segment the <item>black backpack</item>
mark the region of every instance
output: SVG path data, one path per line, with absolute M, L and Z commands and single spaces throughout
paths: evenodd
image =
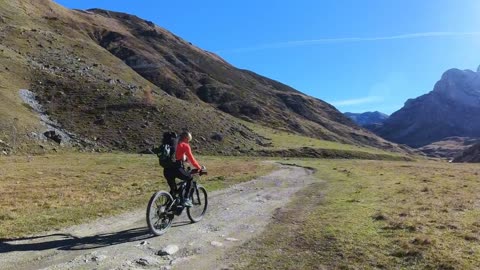
M 155 149 L 155 153 L 159 159 L 160 166 L 164 168 L 171 168 L 175 166 L 176 164 L 175 152 L 177 143 L 178 142 L 177 135 L 175 132 L 165 132 L 163 135 L 162 143 L 159 147 Z

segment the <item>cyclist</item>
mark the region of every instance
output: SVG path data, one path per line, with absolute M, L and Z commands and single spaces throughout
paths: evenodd
M 186 192 L 190 191 L 191 183 L 193 179 L 192 175 L 186 170 L 184 166 L 184 162 L 187 161 L 193 166 L 201 172 L 202 168 L 193 156 L 189 143 L 192 139 L 191 133 L 187 132 L 183 132 L 179 138 L 178 144 L 176 145 L 175 156 L 176 162 L 174 167 L 164 169 L 164 175 L 170 187 L 172 196 L 176 195 L 176 188 L 175 178 L 182 179 L 180 180 L 186 181 Z M 191 207 L 193 206 L 188 194 L 184 194 L 184 198 L 181 198 L 182 204 L 186 207 Z

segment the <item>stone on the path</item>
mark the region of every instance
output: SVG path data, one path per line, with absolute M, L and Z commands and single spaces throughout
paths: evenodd
M 8 143 L 7 143 L 2 140 L 0 140 L 0 146 L 5 147 L 9 147 Z
M 148 266 L 150 264 L 148 260 L 149 259 L 141 258 L 137 260 L 136 259 L 136 263 L 143 266 Z
M 155 257 L 148 256 L 144 256 L 136 260 L 135 261 L 136 264 L 144 267 L 147 266 L 154 266 L 156 267 L 163 264 L 163 262 L 159 260 Z
M 212 241 L 211 244 L 212 246 L 219 247 L 223 247 L 223 243 L 216 241 Z
M 240 240 L 239 239 L 228 237 L 230 238 L 226 238 L 227 241 L 235 242 Z
M 106 259 L 108 257 L 104 255 L 97 255 L 95 256 L 94 256 L 90 259 L 94 262 L 100 262 Z
M 266 202 L 266 200 L 259 198 L 258 197 L 255 201 L 255 202 L 264 203 Z
M 168 245 L 157 253 L 157 255 L 164 256 L 168 255 L 172 255 L 179 251 L 179 247 L 176 245 Z

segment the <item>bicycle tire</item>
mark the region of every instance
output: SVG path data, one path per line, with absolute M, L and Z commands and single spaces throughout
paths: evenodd
M 190 220 L 194 223 L 201 221 L 203 218 L 207 209 L 208 203 L 208 197 L 206 189 L 203 186 L 199 185 L 197 187 L 192 194 L 191 198 L 193 206 L 188 208 L 187 209 L 187 214 Z
M 147 207 L 146 218 L 149 229 L 154 235 L 159 236 L 165 233 L 171 225 L 173 220 L 173 215 L 168 213 L 168 206 L 173 200 L 172 196 L 168 192 L 162 191 L 154 193 L 150 199 Z M 158 220 L 154 221 L 155 216 Z

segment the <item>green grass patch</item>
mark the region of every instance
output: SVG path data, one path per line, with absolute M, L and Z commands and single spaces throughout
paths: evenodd
M 304 136 L 285 131 L 277 130 L 245 121 L 241 122 L 261 136 L 270 139 L 270 144 L 262 147 L 257 147 L 257 154 L 264 156 L 303 157 L 310 158 L 327 158 L 362 159 L 385 160 L 412 160 L 419 157 L 407 156 L 405 153 L 391 152 L 372 147 L 366 147 L 343 143 L 323 140 Z
M 166 182 L 163 176 L 163 170 L 158 164 L 158 159 L 152 155 L 118 154 L 66 154 L 26 157 L 0 157 L 0 238 L 18 237 L 38 232 L 55 229 L 88 221 L 99 217 L 108 216 L 145 206 L 149 198 L 155 191 L 163 189 L 168 190 Z M 209 171 L 209 175 L 202 178 L 201 182 L 210 192 L 269 173 L 275 166 L 271 164 L 263 163 L 258 159 L 246 158 L 209 157 L 202 156 L 197 158 L 202 165 L 206 165 Z
M 275 218 L 260 238 L 249 242 L 230 255 L 236 261 L 235 268 L 242 269 L 474 269 L 480 265 L 480 197 L 480 167 L 476 165 L 452 164 L 437 162 L 414 163 L 377 161 L 323 160 L 303 160 L 297 164 L 316 168 L 318 181 L 299 193 L 288 207 L 282 208 L 276 213 Z

